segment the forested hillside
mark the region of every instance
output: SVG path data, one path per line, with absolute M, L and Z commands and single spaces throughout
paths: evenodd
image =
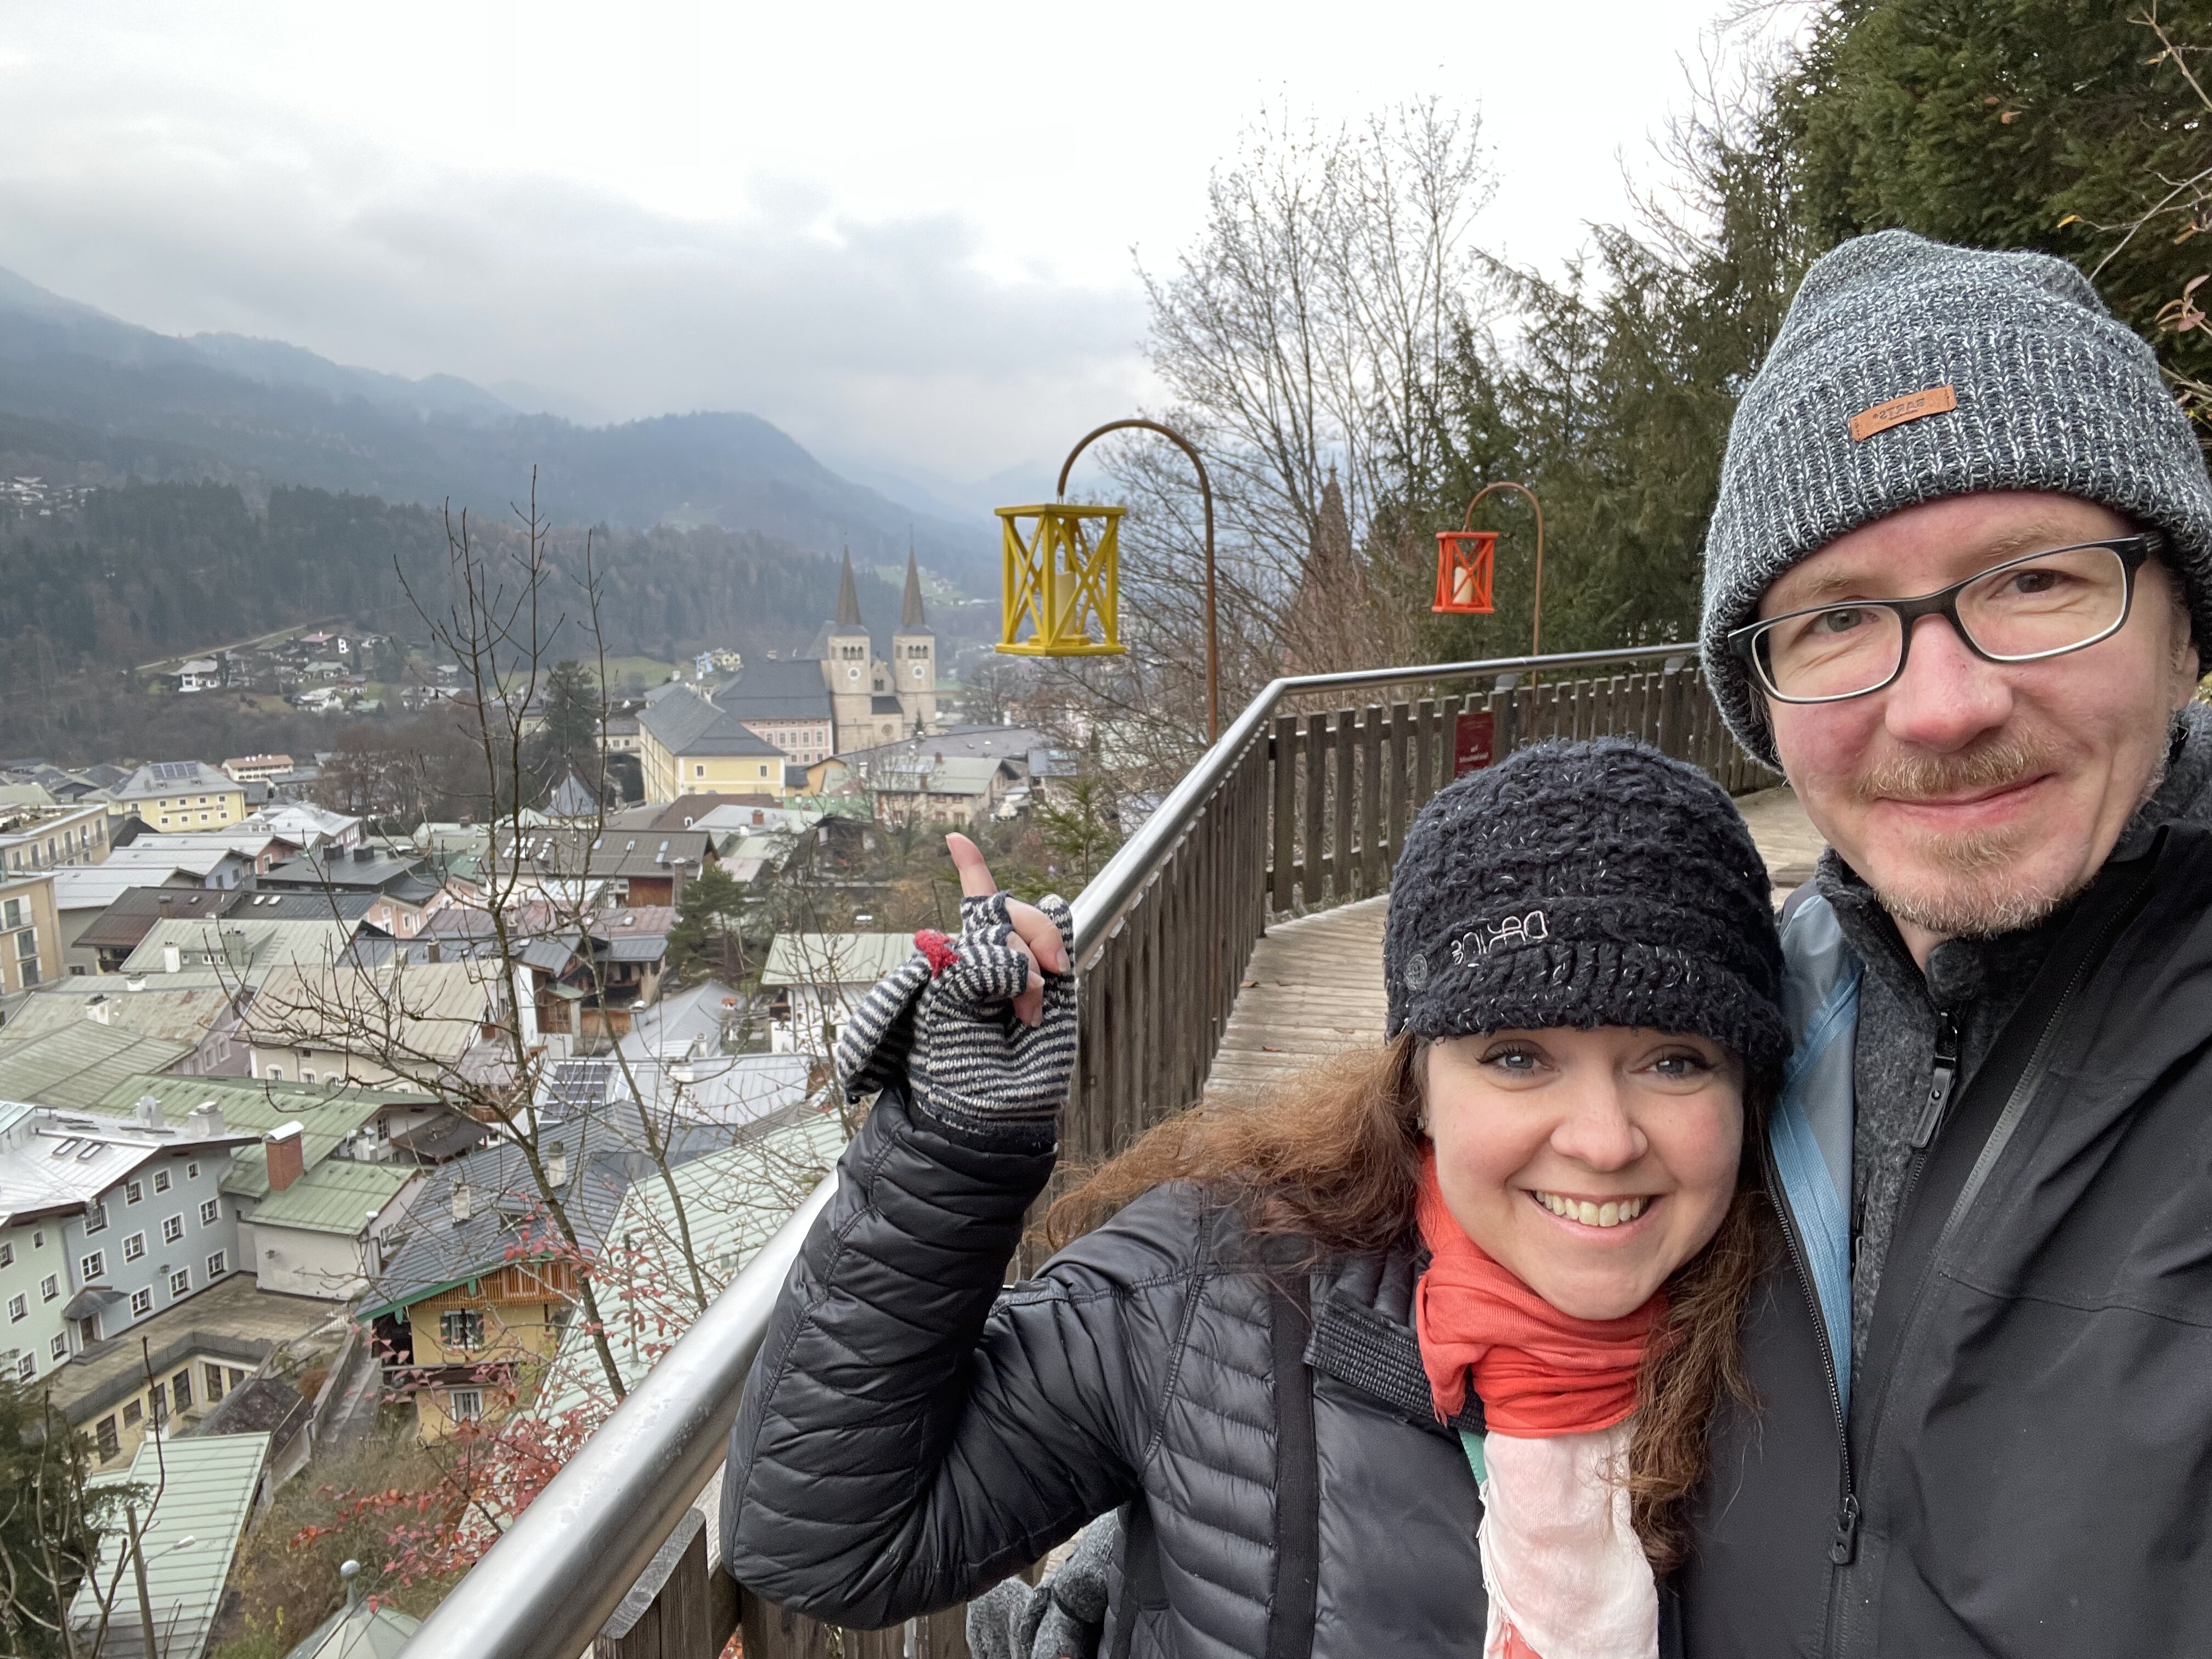
M 322 619 L 422 646 L 430 637 L 416 605 L 439 609 L 447 596 L 447 544 L 444 516 L 427 509 L 309 489 L 276 489 L 258 512 L 230 484 L 156 483 L 100 489 L 52 517 L 0 516 L 0 751 L 106 759 L 108 750 L 139 754 L 169 719 L 223 722 L 231 749 L 315 747 L 310 716 L 234 709 L 221 698 L 149 698 L 131 669 Z M 732 647 L 751 658 L 804 649 L 836 608 L 840 562 L 757 533 L 711 529 L 592 532 L 592 567 L 599 592 L 599 622 L 607 656 L 680 660 L 707 647 Z M 546 656 L 593 659 L 599 652 L 586 627 L 584 531 L 562 531 L 552 536 L 553 559 L 565 577 L 554 597 L 568 620 L 544 617 Z M 874 567 L 855 568 L 864 618 L 884 641 L 899 618 L 901 588 Z M 932 621 L 951 641 L 984 623 L 982 606 L 963 614 L 939 605 Z M 512 515 L 483 525 L 471 515 L 469 533 L 482 545 L 520 539 Z
M 276 489 L 258 514 L 228 484 L 162 483 L 98 490 L 72 515 L 18 518 L 0 526 L 0 635 L 20 659 L 37 652 L 46 672 L 68 675 L 94 668 L 119 668 L 251 637 L 284 626 L 330 617 L 410 640 L 424 636 L 407 590 L 430 604 L 442 597 L 447 538 L 441 514 L 311 489 Z M 835 609 L 839 563 L 757 533 L 709 530 L 596 532 L 592 544 L 607 652 L 674 659 L 713 644 L 755 653 L 801 649 Z M 858 578 L 864 615 L 883 633 L 897 621 L 899 590 L 870 568 Z M 570 614 L 581 618 L 584 532 L 556 532 L 556 558 L 574 580 Z M 510 521 L 471 521 L 471 534 L 495 542 L 515 533 Z M 559 645 L 562 654 L 590 654 L 580 638 Z

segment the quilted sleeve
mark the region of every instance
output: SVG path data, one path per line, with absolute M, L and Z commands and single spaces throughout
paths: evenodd
M 909 1109 L 902 1087 L 887 1088 L 841 1163 L 836 1194 L 804 1245 L 746 1389 L 730 1445 L 723 1560 L 738 1580 L 769 1601 L 855 1628 L 874 1628 L 959 1602 L 1038 1558 L 1097 1516 L 1135 1495 L 1202 1252 L 1195 1204 L 1172 1188 L 1146 1196 L 1017 1286 L 1002 1283 L 1030 1206 L 1049 1176 L 1054 1155 L 963 1131 Z

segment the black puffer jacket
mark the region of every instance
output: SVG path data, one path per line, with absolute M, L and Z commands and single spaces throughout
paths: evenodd
M 1684 1576 L 1684 1628 L 1694 1659 L 1875 1659 L 1884 1656 L 2003 1655 L 2017 1659 L 2202 1653 L 2212 1649 L 2212 832 L 2174 823 L 2138 856 L 2115 857 L 2067 916 L 2033 982 L 1911 1170 L 1844 1420 L 1836 1411 L 1830 1352 L 1797 1264 L 1782 1263 L 1753 1302 L 1746 1336 L 1746 1363 L 1761 1410 L 1727 1409 L 1717 1423 L 1697 1554 Z M 1792 1252 L 1802 1263 L 1804 1216 L 1790 1217 Z
M 1205 1659 L 1480 1655 L 1486 1613 L 1477 1551 L 1478 1491 L 1456 1430 L 1437 1422 L 1410 1321 L 1414 1249 L 1332 1260 L 1312 1272 L 1273 1267 L 1235 1214 L 1179 1186 L 1157 1189 L 1054 1259 L 1036 1280 L 1009 1288 L 1001 1280 L 1054 1156 L 962 1135 L 911 1109 L 897 1088 L 886 1091 L 841 1164 L 837 1194 L 805 1244 L 746 1391 L 731 1445 L 724 1559 L 738 1580 L 772 1601 L 856 1627 L 876 1627 L 969 1598 L 1119 1504 L 1126 1538 L 1101 1654 Z

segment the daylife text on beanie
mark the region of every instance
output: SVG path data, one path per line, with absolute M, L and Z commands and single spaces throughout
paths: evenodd
M 1783 966 L 1765 867 L 1727 793 L 1697 769 L 1629 740 L 1535 744 L 1451 783 L 1417 817 L 1395 871 L 1384 949 L 1389 1030 L 1441 1038 L 1499 1030 L 1620 1026 L 1701 1035 L 1734 1051 L 1754 1071 L 1780 1062 L 1789 1046 L 1778 1001 Z
M 1938 244 L 1905 231 L 1886 231 L 1846 241 L 1812 266 L 1734 417 L 1705 551 L 1703 659 L 1725 720 L 1749 753 L 1778 765 L 1764 705 L 1743 662 L 1722 647 L 1728 632 L 1754 619 L 1763 593 L 1784 571 L 1844 533 L 1908 507 L 1966 494 L 2008 490 L 2061 492 L 2102 505 L 2170 538 L 2164 558 L 2180 577 L 2199 641 L 2212 641 L 2212 481 L 2191 425 L 2164 383 L 2148 345 L 2111 315 L 2085 276 L 2068 261 L 2034 252 L 1991 252 Z

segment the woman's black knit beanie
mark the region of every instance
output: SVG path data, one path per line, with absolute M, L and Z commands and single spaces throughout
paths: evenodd
M 1729 796 L 1701 772 L 1634 742 L 1608 739 L 1534 745 L 1448 786 L 1416 817 L 1394 873 L 1385 951 L 1389 1030 L 1440 1038 L 1504 1030 L 1617 1026 L 1700 1035 L 1734 1051 L 1754 1073 L 1780 1062 L 1790 1045 L 1780 1006 L 1782 958 L 1765 866 Z

